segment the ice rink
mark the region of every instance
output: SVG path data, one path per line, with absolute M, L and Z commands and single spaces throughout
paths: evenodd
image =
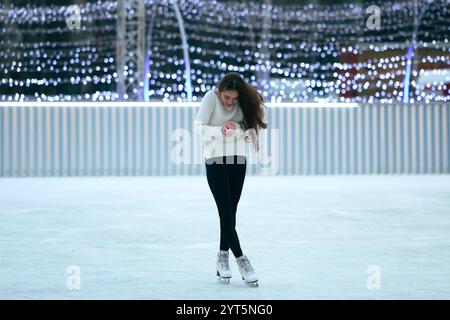
M 5 299 L 437 299 L 450 299 L 450 180 L 448 175 L 370 175 L 366 176 L 247 176 L 237 212 L 237 228 L 244 254 L 248 256 L 260 278 L 259 288 L 246 286 L 238 273 L 236 262 L 230 253 L 230 261 L 233 277 L 229 285 L 222 284 L 215 275 L 215 262 L 219 240 L 219 220 L 216 207 L 204 176 L 84 178 L 0 178 L 0 298 Z M 69 266 L 77 266 L 80 271 L 80 289 L 72 288 L 69 282 L 74 276 Z

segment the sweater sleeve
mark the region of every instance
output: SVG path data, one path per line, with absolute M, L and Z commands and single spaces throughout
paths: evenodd
M 215 136 L 213 137 L 222 137 L 223 135 L 221 131 L 222 127 L 216 126 L 212 126 L 208 125 L 210 119 L 213 112 L 214 104 L 213 96 L 210 94 L 206 94 L 202 99 L 200 103 L 200 107 L 194 122 L 196 129 L 201 130 L 200 132 L 205 135 L 209 137 Z

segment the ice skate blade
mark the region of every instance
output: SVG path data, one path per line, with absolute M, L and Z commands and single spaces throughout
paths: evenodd
M 247 282 L 245 283 L 251 287 L 259 287 L 258 281 L 253 281 L 255 282 Z
M 250 286 L 254 287 L 258 287 L 259 286 L 258 284 L 258 280 L 250 282 L 244 282 Z M 243 280 L 245 281 L 244 277 L 242 275 L 242 280 Z
M 231 283 L 230 282 L 230 277 L 219 277 L 219 279 L 222 283 L 227 284 Z
M 223 283 L 228 284 L 229 284 L 231 277 L 221 277 L 218 271 L 216 271 L 216 274 Z

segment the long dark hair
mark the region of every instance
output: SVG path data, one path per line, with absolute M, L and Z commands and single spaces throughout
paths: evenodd
M 263 122 L 264 109 L 267 108 L 264 104 L 264 97 L 258 92 L 256 88 L 251 85 L 244 80 L 239 73 L 231 72 L 225 75 L 216 86 L 220 93 L 226 90 L 236 90 L 238 93 L 238 101 L 243 113 L 244 119 L 240 124 L 245 130 L 249 130 L 251 135 L 252 140 L 248 140 L 251 136 L 246 136 L 246 142 L 253 141 L 257 152 L 259 148 L 258 138 L 259 134 L 259 128 L 266 129 L 268 125 Z

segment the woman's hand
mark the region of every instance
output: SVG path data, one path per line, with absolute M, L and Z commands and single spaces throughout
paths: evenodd
M 229 129 L 229 128 L 225 126 L 223 127 L 222 128 L 222 134 L 228 137 L 234 134 L 234 129 Z
M 230 129 L 236 129 L 236 123 L 232 121 L 228 121 L 225 125 L 226 126 Z
M 234 134 L 234 132 L 236 128 L 236 123 L 232 121 L 228 121 L 222 128 L 222 134 L 228 137 Z

